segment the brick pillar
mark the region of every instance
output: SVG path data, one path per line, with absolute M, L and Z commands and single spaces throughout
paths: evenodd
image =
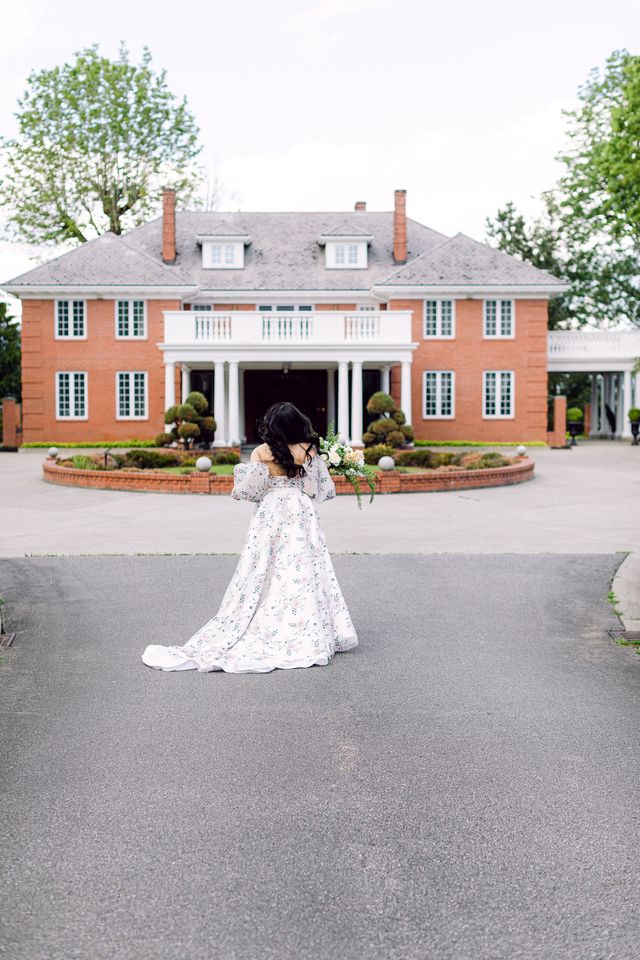
M 162 207 L 163 211 L 162 220 L 162 259 L 164 263 L 170 264 L 175 262 L 176 256 L 176 238 L 175 215 L 175 191 L 172 189 L 164 189 L 162 196 Z
M 566 418 L 567 402 L 566 396 L 554 396 L 553 411 L 553 430 L 548 438 L 550 446 L 557 448 L 566 446 L 566 436 L 567 422 Z
M 584 410 L 584 426 L 583 431 L 586 436 L 590 435 L 591 427 L 591 404 L 586 402 Z
M 18 445 L 19 424 L 20 414 L 20 406 L 14 397 L 5 397 L 2 401 L 2 446 L 7 449 L 17 449 Z
M 406 190 L 396 190 L 394 196 L 394 229 L 393 252 L 394 261 L 400 264 L 405 263 L 407 259 L 407 229 L 406 206 Z

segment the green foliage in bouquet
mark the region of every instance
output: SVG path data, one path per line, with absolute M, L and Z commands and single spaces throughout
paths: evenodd
M 372 502 L 375 494 L 375 483 L 378 478 L 378 473 L 369 465 L 365 463 L 362 451 L 354 451 L 346 442 L 336 435 L 334 423 L 330 422 L 327 429 L 327 436 L 320 439 L 320 449 L 319 454 L 327 464 L 330 472 L 343 476 L 352 484 L 360 510 L 362 505 L 361 498 L 362 490 L 361 481 L 365 482 L 369 488 L 370 494 L 370 502 Z

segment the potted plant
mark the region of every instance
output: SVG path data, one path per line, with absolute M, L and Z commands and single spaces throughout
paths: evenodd
M 568 409 L 566 414 L 568 427 L 571 438 L 570 446 L 577 446 L 576 436 L 582 432 L 583 426 L 583 413 L 581 409 L 577 407 L 572 407 Z
M 633 438 L 632 445 L 638 445 L 639 443 L 638 437 L 640 426 L 640 408 L 633 407 L 628 412 L 628 418 L 630 422 L 631 430 Z

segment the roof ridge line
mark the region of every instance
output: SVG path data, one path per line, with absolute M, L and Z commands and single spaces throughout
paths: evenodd
M 428 250 L 403 264 L 382 279 L 377 281 L 374 285 L 386 283 L 393 278 L 399 273 L 409 266 L 413 266 L 437 250 L 449 243 L 455 238 L 452 237 L 447 237 L 441 242 L 436 244 Z

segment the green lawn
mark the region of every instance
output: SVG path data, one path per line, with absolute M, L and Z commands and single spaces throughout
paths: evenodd
M 214 465 L 211 467 L 209 472 L 220 476 L 233 475 L 234 465 L 230 464 L 224 464 L 220 465 Z M 173 474 L 181 474 L 198 473 L 195 467 L 174 466 L 176 467 L 164 467 L 160 468 L 161 471 Z

